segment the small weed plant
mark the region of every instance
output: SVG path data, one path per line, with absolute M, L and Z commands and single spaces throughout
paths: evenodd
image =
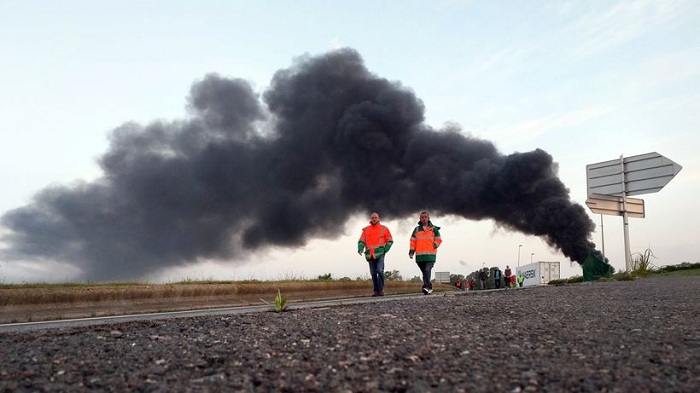
M 655 257 L 651 249 L 647 248 L 644 252 L 634 254 L 632 261 L 632 275 L 643 277 L 648 275 L 655 269 L 651 261 Z
M 629 281 L 648 276 L 654 272 L 655 268 L 652 263 L 652 259 L 656 258 L 651 249 L 647 248 L 646 250 L 640 253 L 636 253 L 632 255 L 631 268 L 629 271 L 623 271 L 615 273 L 612 278 L 617 281 Z
M 261 300 L 266 304 L 271 307 L 272 311 L 277 312 L 281 312 L 286 310 L 287 308 L 287 296 L 285 296 L 281 295 L 281 292 L 279 288 L 278 289 L 277 294 L 273 303 L 268 302 L 261 298 L 260 300 Z

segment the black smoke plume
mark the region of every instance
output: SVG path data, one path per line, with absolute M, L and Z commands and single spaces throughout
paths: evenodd
M 87 279 L 102 281 L 139 278 L 162 269 L 211 258 L 243 262 L 253 253 L 271 246 L 298 247 L 313 238 L 335 238 L 342 234 L 344 224 L 353 216 L 376 210 L 392 218 L 413 217 L 422 209 L 476 220 L 493 219 L 502 227 L 541 237 L 572 260 L 582 262 L 595 247 L 589 240 L 594 225 L 580 205 L 571 202 L 568 190 L 557 177 L 557 166 L 544 150 L 501 155 L 491 142 L 464 135 L 456 126 L 437 130 L 424 123 L 424 105 L 409 88 L 370 73 L 356 50 L 344 49 L 317 56 L 300 58 L 289 68 L 278 71 L 261 98 L 246 81 L 211 74 L 193 85 L 189 98 L 190 117 L 183 120 L 123 125 L 112 132 L 110 149 L 98 160 L 105 176 L 93 182 L 45 188 L 35 195 L 31 204 L 5 213 L 1 222 L 10 232 L 2 240 L 8 245 L 1 254 L 4 260 L 59 260 L 77 265 Z

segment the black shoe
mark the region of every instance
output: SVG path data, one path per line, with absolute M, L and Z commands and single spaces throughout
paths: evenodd
M 422 290 L 423 294 L 427 295 L 429 294 L 429 290 L 428 289 L 424 287 L 423 289 L 422 287 Z

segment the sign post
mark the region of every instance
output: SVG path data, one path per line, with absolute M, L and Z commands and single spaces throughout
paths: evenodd
M 604 224 L 603 219 L 603 215 L 613 215 L 622 216 L 626 212 L 629 217 L 644 218 L 645 214 L 644 200 L 635 198 L 625 198 L 624 203 L 622 197 L 593 194 L 586 200 L 586 204 L 593 213 L 600 214 L 601 226 L 601 235 L 603 260 L 605 260 Z
M 587 190 L 589 198 L 586 203 L 594 213 L 619 215 L 623 216 L 626 270 L 631 270 L 631 255 L 629 243 L 629 232 L 628 217 L 644 217 L 644 209 L 643 200 L 634 199 L 628 199 L 627 196 L 658 192 L 675 177 L 683 167 L 656 152 L 639 155 L 625 158 L 621 155 L 619 160 L 613 160 L 587 165 Z M 600 204 L 610 203 L 605 197 L 618 197 L 621 204 L 621 209 L 602 209 Z M 641 206 L 641 216 L 639 210 L 633 210 L 633 214 L 627 209 L 633 205 Z
M 628 215 L 626 203 L 626 197 L 627 193 L 626 189 L 625 166 L 624 159 L 622 155 L 620 157 L 621 174 L 622 196 L 623 212 L 622 210 L 623 215 L 624 241 L 625 253 L 626 271 L 630 271 L 632 267 L 631 258 L 631 254 L 629 240 L 629 228 Z

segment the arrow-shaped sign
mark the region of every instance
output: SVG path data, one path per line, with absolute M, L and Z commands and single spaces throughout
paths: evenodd
M 598 194 L 603 195 L 622 196 L 623 190 L 627 196 L 658 192 L 682 169 L 680 165 L 655 152 L 645 154 L 624 158 L 623 163 L 618 159 L 587 165 L 587 173 L 588 195 Z
M 624 212 L 622 197 L 599 195 L 592 195 L 586 200 L 586 204 L 593 213 L 600 214 L 622 216 Z M 630 198 L 625 198 L 625 204 L 628 215 L 630 217 L 644 218 L 645 214 L 644 209 L 644 202 L 642 199 Z

